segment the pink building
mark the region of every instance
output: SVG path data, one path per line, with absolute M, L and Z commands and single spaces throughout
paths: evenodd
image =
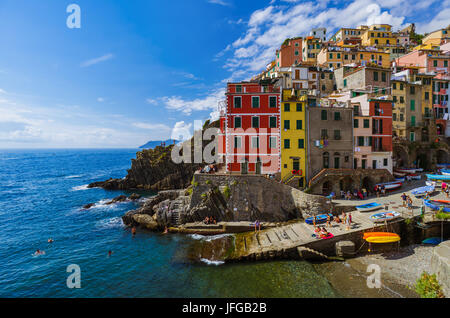
M 394 61 L 398 67 L 420 67 L 419 72 L 424 73 L 434 72 L 438 74 L 441 73 L 448 73 L 450 69 L 449 67 L 450 61 L 450 54 L 445 54 L 440 50 L 430 50 L 420 49 L 422 50 L 417 50 L 397 58 Z

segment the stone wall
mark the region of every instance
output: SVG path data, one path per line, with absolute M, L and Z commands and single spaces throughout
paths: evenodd
M 260 176 L 256 176 L 200 174 L 194 174 L 194 188 L 191 200 L 190 210 L 194 209 L 200 205 L 207 199 L 207 193 L 210 193 L 214 188 L 218 188 L 225 198 L 225 203 L 226 209 L 232 216 L 232 221 L 252 221 L 256 220 L 265 221 L 286 221 L 290 220 L 322 213 L 330 210 L 331 206 L 327 199 L 321 196 L 312 195 L 273 180 Z
M 433 253 L 431 261 L 432 272 L 436 274 L 437 278 L 443 289 L 444 293 L 446 297 L 450 297 L 450 241 L 445 241 L 440 244 L 433 249 Z

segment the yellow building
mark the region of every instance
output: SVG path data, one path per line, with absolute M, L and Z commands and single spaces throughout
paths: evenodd
M 450 40 L 450 25 L 445 28 L 437 30 L 432 32 L 422 39 L 422 43 L 427 45 L 434 46 L 439 46 L 445 43 L 449 40 Z
M 304 188 L 306 185 L 305 175 L 306 171 L 307 154 L 306 117 L 306 105 L 307 95 L 302 95 L 298 94 L 292 89 L 284 89 L 282 97 L 281 114 L 281 177 L 283 182 L 292 186 L 300 188 Z
M 363 60 L 367 64 L 371 63 L 379 65 L 385 68 L 390 68 L 390 53 L 379 50 L 369 50 L 359 49 L 354 46 L 337 47 L 339 46 L 331 46 L 329 47 L 325 47 L 321 50 L 317 56 L 317 63 L 318 65 L 331 68 L 332 67 L 336 69 L 342 67 L 343 65 L 355 63 L 358 64 L 362 64 Z
M 317 56 L 320 51 L 322 47 L 321 39 L 310 36 L 307 37 L 303 39 L 302 48 L 302 61 L 308 63 L 315 63 L 317 59 Z
M 391 26 L 386 24 L 379 24 L 377 25 L 372 25 L 366 30 L 364 32 L 361 36 L 361 44 L 364 46 L 377 46 L 382 47 L 396 44 L 396 38 L 392 34 L 391 30 Z

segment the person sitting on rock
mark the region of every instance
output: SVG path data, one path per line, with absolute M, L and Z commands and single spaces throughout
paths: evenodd
M 209 218 L 206 216 L 204 220 L 204 223 L 207 224 L 209 223 Z

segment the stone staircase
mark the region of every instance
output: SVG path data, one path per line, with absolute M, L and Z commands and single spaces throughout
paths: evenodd
M 179 211 L 177 210 L 173 210 L 171 216 L 171 222 L 173 226 L 179 226 L 180 224 L 180 220 Z

